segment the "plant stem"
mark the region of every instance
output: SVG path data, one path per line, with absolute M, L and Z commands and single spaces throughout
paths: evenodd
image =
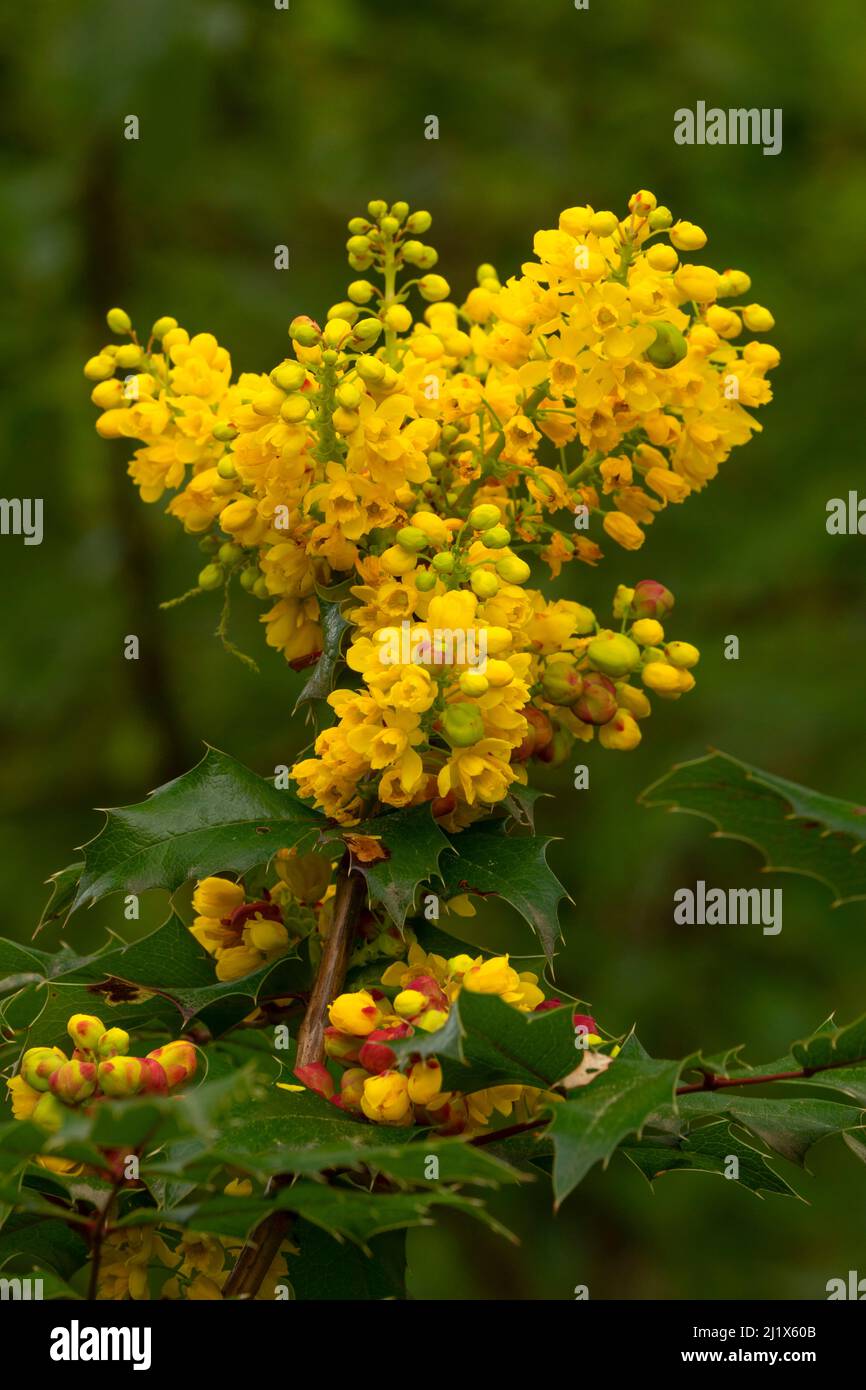
M 366 885 L 363 874 L 358 871 L 352 872 L 347 855 L 338 872 L 331 929 L 325 942 L 310 997 L 298 1035 L 296 1066 L 322 1062 L 324 1054 L 324 1033 L 329 1002 L 340 992 L 344 983 L 358 919 L 365 901 Z M 266 1217 L 246 1241 L 223 1289 L 223 1297 L 249 1300 L 255 1297 L 292 1225 L 292 1213 L 276 1209 Z M 276 1174 L 267 1186 L 271 1195 L 292 1183 L 291 1175 Z
M 866 1062 L 866 1058 L 829 1063 L 786 1072 L 727 1078 L 707 1072 L 701 1082 L 677 1087 L 674 1094 L 678 1096 L 751 1085 L 767 1084 L 793 1080 L 807 1080 L 819 1073 L 852 1066 Z M 550 1116 L 545 1116 L 528 1122 L 492 1131 L 475 1137 L 469 1143 L 480 1147 L 545 1127 L 550 1121 Z

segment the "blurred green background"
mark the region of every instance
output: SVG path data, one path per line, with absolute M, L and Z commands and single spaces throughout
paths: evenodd
M 205 739 L 263 771 L 288 760 L 304 736 L 290 712 L 299 679 L 261 641 L 256 602 L 238 600 L 234 636 L 262 665 L 256 678 L 211 640 L 218 613 L 207 599 L 161 614 L 157 604 L 192 585 L 200 556 L 160 507 L 142 507 L 124 472 L 128 449 L 99 442 L 80 365 L 106 338 L 103 311 L 121 303 L 141 326 L 166 313 L 230 346 L 237 370 L 268 368 L 286 353 L 288 320 L 345 297 L 344 222 L 375 196 L 430 209 L 441 268 L 461 295 L 483 259 L 511 274 L 529 254 L 533 232 L 574 202 L 617 208 L 640 186 L 711 234 L 704 260 L 749 271 L 755 299 L 773 308 L 782 358 L 774 404 L 759 413 L 766 432 L 733 455 L 710 490 L 659 519 L 639 556 L 613 552 L 599 572 L 572 569 L 558 590 L 605 609 L 616 583 L 657 576 L 677 593 L 677 632 L 703 649 L 697 692 L 679 705 L 658 705 L 640 751 L 627 757 L 590 750 L 591 790 L 576 793 L 564 772 L 552 778 L 542 828 L 563 838 L 552 856 L 573 897 L 556 975 L 615 1032 L 638 1022 L 643 1043 L 658 1056 L 746 1041 L 751 1061 L 775 1056 L 837 1008 L 844 1020 L 864 1010 L 864 905 L 832 909 L 827 890 L 806 878 L 761 878 L 759 855 L 741 843 L 711 839 L 707 823 L 638 808 L 635 796 L 672 764 L 716 746 L 786 776 L 851 799 L 865 799 L 863 539 L 825 534 L 825 503 L 861 482 L 866 184 L 866 22 L 851 0 L 809 6 L 742 0 L 669 9 L 647 0 L 574 7 L 571 0 L 440 0 L 434 7 L 391 0 L 293 0 L 287 12 L 267 0 L 49 1 L 8 10 L 0 22 L 3 104 L 0 344 L 4 495 L 45 498 L 43 546 L 0 537 L 4 605 L 0 670 L 3 932 L 26 940 L 41 909 L 43 880 L 100 826 L 92 806 L 128 803 L 195 762 Z M 816 1298 L 830 1278 L 865 1266 L 866 1172 L 839 1141 L 813 1155 L 816 1178 L 799 1182 L 810 1204 L 756 1199 L 712 1177 L 669 1175 L 652 1192 L 623 1159 L 590 1177 L 555 1218 L 544 1186 L 493 1202 L 522 1243 L 513 1247 L 458 1217 L 409 1238 L 416 1297 L 569 1299 L 580 1283 L 595 1297 Z M 675 928 L 671 894 L 700 877 L 717 886 L 783 886 L 784 930 L 775 938 L 749 927 Z M 675 146 L 672 113 L 701 99 L 709 105 L 783 108 L 784 149 Z M 80 944 L 128 928 L 117 897 L 66 928 L 65 939 Z M 475 922 L 476 939 L 535 949 L 522 925 L 492 914 Z M 123 660 L 125 634 L 140 636 L 141 661 Z M 291 270 L 273 270 L 273 247 L 290 246 Z M 725 635 L 740 636 L 740 661 L 722 659 Z M 123 140 L 125 115 L 140 117 L 140 141 Z M 439 116 L 440 140 L 424 140 L 426 115 Z M 149 900 L 144 925 L 155 925 L 165 904 Z

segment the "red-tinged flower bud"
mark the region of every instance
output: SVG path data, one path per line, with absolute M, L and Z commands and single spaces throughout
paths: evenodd
M 333 1026 L 329 1026 L 324 1031 L 324 1047 L 325 1055 L 343 1065 L 348 1066 L 358 1062 L 362 1045 L 362 1039 L 342 1032 Z
M 311 1063 L 301 1065 L 295 1068 L 294 1075 L 301 1081 L 303 1085 L 330 1100 L 334 1095 L 335 1089 L 334 1080 L 323 1063 Z
M 661 620 L 671 612 L 675 602 L 673 594 L 662 584 L 653 580 L 641 580 L 635 587 L 631 607 L 632 615 L 636 618 L 653 618 Z
M 108 1059 L 120 1055 L 128 1054 L 130 1042 L 129 1034 L 125 1030 L 118 1028 L 111 1028 L 101 1035 L 95 1048 L 100 1059 Z
M 49 1092 L 41 1096 L 32 1113 L 32 1118 L 35 1124 L 45 1131 L 51 1133 L 55 1133 L 62 1127 L 64 1116 L 64 1107 L 54 1094 Z
M 448 1000 L 441 987 L 434 977 L 427 975 L 422 975 L 412 979 L 406 988 L 424 995 L 432 1007 L 447 1009 L 449 1005 Z
M 69 1020 L 67 1026 L 67 1032 L 77 1048 L 90 1052 L 95 1051 L 99 1040 L 106 1030 L 101 1020 L 96 1017 L 83 1014 L 74 1014 Z
M 431 811 L 434 818 L 438 819 L 450 814 L 458 802 L 454 791 L 449 791 L 445 797 L 436 797 L 432 800 L 431 807 Z
M 584 678 L 584 691 L 574 708 L 577 715 L 585 724 L 602 725 L 607 723 L 615 716 L 617 709 L 617 699 L 614 684 L 605 676 L 590 671 Z
M 585 1029 L 588 1034 L 597 1034 L 597 1027 L 596 1022 L 592 1016 L 574 1013 L 572 1020 L 573 1025 L 576 1029 L 580 1028 Z
M 414 1063 L 409 1073 L 408 1082 L 408 1091 L 411 1102 L 421 1105 L 425 1105 L 442 1091 L 442 1070 L 438 1061 L 434 1058 L 428 1058 Z
M 573 706 L 582 693 L 583 679 L 573 660 L 570 658 L 547 662 L 542 677 L 542 690 L 545 700 L 557 706 Z
M 50 1088 L 51 1078 L 61 1065 L 67 1061 L 65 1054 L 58 1048 L 35 1047 L 27 1050 L 23 1057 L 20 1069 L 20 1075 L 33 1090 L 46 1093 Z
M 166 1075 L 168 1087 L 171 1088 L 191 1078 L 195 1073 L 197 1066 L 197 1054 L 194 1046 L 186 1040 L 175 1040 L 162 1047 L 153 1050 L 147 1055 L 149 1059 L 156 1060 L 163 1068 Z
M 52 1075 L 50 1084 L 52 1093 L 60 1100 L 69 1105 L 75 1105 L 95 1094 L 97 1083 L 97 1069 L 94 1063 L 86 1061 L 82 1062 L 73 1060 L 62 1064 Z
M 341 1077 L 341 1089 L 340 1098 L 344 1109 L 355 1111 L 360 1111 L 364 1085 L 369 1075 L 363 1068 L 357 1067 L 346 1070 Z
M 465 1102 L 459 1095 L 450 1099 L 445 1106 L 436 1109 L 434 1113 L 435 1133 L 442 1136 L 448 1136 L 460 1134 L 465 1130 L 469 1122 L 469 1113 Z
M 142 1093 L 151 1094 L 165 1093 L 168 1089 L 168 1079 L 164 1068 L 160 1062 L 151 1056 L 139 1059 L 141 1066 L 141 1079 L 140 1088 Z
M 522 713 L 529 723 L 534 732 L 533 756 L 538 756 L 541 750 L 545 748 L 551 741 L 553 737 L 553 727 L 551 721 L 545 713 L 531 705 L 523 708 Z
M 137 1094 L 140 1088 L 142 1076 L 142 1064 L 140 1058 L 125 1056 L 119 1056 L 99 1063 L 97 1069 L 98 1086 L 106 1096 L 113 1098 L 125 1098 Z
M 550 998 L 542 1001 L 534 1007 L 533 1012 L 544 1012 L 562 1006 L 563 1001 L 556 998 Z
M 386 1045 L 388 1041 L 411 1036 L 412 1028 L 406 1023 L 385 1028 L 374 1030 L 365 1041 L 359 1056 L 360 1065 L 369 1073 L 378 1074 L 388 1071 L 394 1067 L 396 1060 L 393 1050 Z

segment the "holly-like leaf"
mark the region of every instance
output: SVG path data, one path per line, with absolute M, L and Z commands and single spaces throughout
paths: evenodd
M 866 1119 L 866 1112 L 858 1107 L 810 1097 L 757 1097 L 738 1092 L 733 1089 L 682 1096 L 678 1100 L 679 1121 L 691 1121 L 711 1115 L 723 1116 L 754 1135 L 775 1152 L 797 1166 L 804 1168 L 809 1149 L 826 1137 L 860 1129 Z
M 337 684 L 337 675 L 342 662 L 344 636 L 350 625 L 342 616 L 340 603 L 327 601 L 320 598 L 320 620 L 323 636 L 323 649 L 300 693 L 292 713 L 297 713 L 300 707 L 313 701 L 325 700 Z
M 645 1058 L 635 1059 L 621 1055 L 609 1068 L 567 1100 L 552 1106 L 552 1118 L 549 1130 L 555 1152 L 553 1175 L 554 1195 L 558 1207 L 598 1161 L 607 1165 L 611 1155 L 626 1137 L 635 1134 L 639 1137 L 653 1113 L 672 1104 L 674 1090 L 682 1069 L 682 1063 Z
M 573 1070 L 582 1055 L 572 1020 L 572 1006 L 528 1014 L 510 1006 L 497 997 L 463 990 L 450 1010 L 448 1020 L 443 1028 L 433 1033 L 416 1032 L 413 1037 L 391 1044 L 397 1056 L 405 1060 L 415 1056 L 438 1058 L 443 1069 L 443 1087 L 469 1093 L 495 1085 L 520 1084 L 544 1090 L 555 1085 Z
M 749 765 L 729 755 L 716 751 L 705 757 L 677 766 L 641 794 L 642 804 L 695 814 L 714 822 L 716 836 L 743 840 L 762 852 L 769 870 L 797 873 L 815 878 L 826 884 L 834 894 L 833 907 L 866 897 L 866 856 L 860 852 L 866 842 L 866 807 L 825 795 Z
M 729 1177 L 729 1180 L 734 1180 L 759 1197 L 762 1192 L 795 1196 L 799 1194 L 778 1174 L 770 1166 L 762 1153 L 738 1138 L 724 1120 L 702 1126 L 679 1140 L 648 1138 L 635 1144 L 624 1144 L 622 1152 L 639 1169 L 650 1183 L 670 1171 L 702 1171 Z M 737 1166 L 734 1171 L 729 1160 L 736 1158 Z M 731 1172 L 736 1171 L 736 1179 L 730 1179 Z
M 353 869 L 363 872 L 371 905 L 382 907 L 401 930 L 414 903 L 418 887 L 440 873 L 440 856 L 447 850 L 446 859 L 452 858 L 451 843 L 433 817 L 427 803 L 364 821 L 347 831 L 337 828 L 326 831 L 321 839 L 326 842 L 342 839 L 351 845 L 369 841 L 367 849 L 353 853 Z
M 501 822 L 479 822 L 451 840 L 456 854 L 443 860 L 442 871 L 448 897 L 464 893 L 500 897 L 511 904 L 530 924 L 538 935 L 546 955 L 552 957 L 559 937 L 558 904 L 567 892 L 547 864 L 547 848 L 552 841 L 534 836 L 513 836 L 502 833 Z
M 84 861 L 78 861 L 51 875 L 47 881 L 51 888 L 51 892 L 36 928 L 37 933 L 54 920 L 67 915 L 71 907 L 84 867 Z
M 295 847 L 312 841 L 325 822 L 323 817 L 285 790 L 278 789 L 271 780 L 260 777 L 229 756 L 209 747 L 200 763 L 189 772 L 156 790 L 146 801 L 132 806 L 107 810 L 105 828 L 84 848 L 85 866 L 70 911 L 88 905 L 113 892 L 137 893 L 154 887 L 174 891 L 183 881 L 221 871 L 242 872 L 268 861 L 278 849 Z

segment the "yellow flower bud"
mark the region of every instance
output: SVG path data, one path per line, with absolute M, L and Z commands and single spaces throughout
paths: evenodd
M 499 576 L 509 584 L 522 585 L 527 582 L 531 574 L 530 566 L 521 558 L 515 555 L 507 555 L 496 561 L 496 570 Z
M 477 964 L 473 964 L 463 977 L 463 988 L 472 993 L 499 995 L 515 990 L 520 984 L 519 974 L 509 965 L 508 955 L 485 960 Z
M 717 297 L 719 277 L 717 272 L 710 267 L 690 264 L 681 266 L 674 276 L 674 284 L 684 298 L 700 303 L 710 302 Z
M 84 367 L 84 374 L 90 381 L 102 382 L 113 376 L 115 371 L 115 362 L 113 358 L 103 354 L 99 354 L 88 359 Z
M 365 1036 L 381 1025 L 381 1016 L 378 1007 L 370 994 L 364 990 L 341 994 L 329 1005 L 329 1016 L 331 1024 L 342 1032 L 358 1036 Z
M 614 718 L 606 724 L 600 727 L 598 737 L 602 746 L 610 750 L 631 751 L 641 742 L 641 732 L 635 720 L 627 710 L 621 708 L 616 711 Z
M 644 618 L 636 621 L 631 627 L 631 638 L 642 646 L 657 646 L 664 640 L 664 629 L 661 623 L 654 619 Z
M 646 260 L 653 270 L 663 273 L 674 270 L 680 261 L 674 248 L 668 245 L 658 244 L 651 247 L 646 253 Z
M 434 1058 L 428 1058 L 414 1063 L 409 1074 L 407 1087 L 409 1099 L 414 1103 L 420 1105 L 425 1105 L 442 1091 L 442 1070 L 438 1061 Z
M 371 1077 L 365 1082 L 361 1103 L 362 1110 L 369 1120 L 382 1124 L 399 1125 L 409 1121 L 411 1117 L 411 1103 L 408 1092 L 407 1078 L 398 1072 L 388 1071 Z
M 769 310 L 758 304 L 752 304 L 745 307 L 742 312 L 743 322 L 748 330 L 754 332 L 766 332 L 771 330 L 775 325 L 774 317 Z
M 484 673 L 490 685 L 494 688 L 503 688 L 511 684 L 514 679 L 514 672 L 509 662 L 496 659 L 487 659 Z
M 407 332 L 411 327 L 413 322 L 411 313 L 405 305 L 398 304 L 390 306 L 384 315 L 384 321 L 387 328 L 400 333 Z
M 700 658 L 699 650 L 692 644 L 681 641 L 673 641 L 668 643 L 665 649 L 668 660 L 676 667 L 688 669 L 696 665 Z
M 170 316 L 162 316 L 154 322 L 151 331 L 152 335 L 155 339 L 164 340 L 166 334 L 178 327 L 177 320 Z
M 418 291 L 427 302 L 436 302 L 446 299 L 450 293 L 450 287 L 448 283 L 442 276 L 435 274 L 426 274 L 418 281 Z
M 470 586 L 475 594 L 482 599 L 493 597 L 499 591 L 499 581 L 491 571 L 483 568 L 474 569 L 470 577 Z
M 103 1023 L 98 1017 L 84 1014 L 75 1014 L 68 1019 L 67 1032 L 77 1048 L 86 1051 L 94 1051 L 100 1038 L 106 1031 Z
M 609 237 L 615 232 L 619 224 L 619 219 L 612 211 L 600 211 L 591 216 L 589 223 L 589 231 L 599 237 Z
M 502 519 L 502 514 L 500 508 L 494 504 L 480 504 L 473 508 L 468 517 L 468 523 L 474 530 L 485 531 L 500 523 Z
M 490 686 L 487 676 L 475 671 L 464 671 L 459 678 L 459 686 L 462 693 L 472 698 L 477 698 L 484 694 Z
M 707 235 L 699 226 L 687 221 L 679 221 L 669 229 L 670 242 L 679 250 L 693 251 L 701 249 L 707 242 Z
M 192 900 L 193 910 L 199 915 L 219 919 L 230 916 L 232 912 L 244 902 L 245 894 L 243 886 L 228 879 L 212 875 L 197 882 Z
M 361 356 L 356 359 L 355 367 L 361 378 L 371 384 L 381 383 L 386 374 L 386 364 L 376 358 L 369 356 Z
M 130 1046 L 130 1036 L 124 1029 L 114 1027 L 108 1030 L 102 1034 L 97 1043 L 96 1050 L 101 1059 L 108 1059 L 121 1055 L 127 1054 Z
M 393 1002 L 394 1011 L 401 1018 L 410 1019 L 424 1012 L 428 1005 L 428 998 L 418 990 L 408 989 L 398 993 Z
M 111 308 L 106 315 L 106 321 L 111 331 L 116 334 L 120 335 L 129 333 L 132 325 L 130 317 L 122 308 Z
M 418 558 L 417 554 L 404 548 L 403 546 L 395 544 L 387 549 L 381 556 L 381 567 L 389 574 L 396 576 L 407 574 L 416 567 Z
M 124 370 L 128 370 L 137 367 L 141 363 L 142 357 L 142 353 L 140 347 L 135 344 L 125 344 L 118 348 L 115 358 L 116 365 Z
M 675 667 L 659 661 L 649 662 L 643 669 L 642 674 L 643 683 L 650 689 L 658 693 L 663 694 L 678 692 L 680 688 L 679 675 Z
M 431 1007 L 413 1021 L 414 1026 L 426 1032 L 436 1032 L 445 1025 L 448 1019 L 448 1012 Z

